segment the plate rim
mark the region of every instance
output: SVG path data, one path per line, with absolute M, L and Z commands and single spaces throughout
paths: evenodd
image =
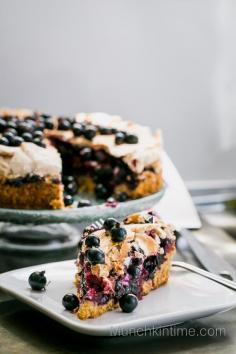
M 63 316 L 63 312 L 59 313 L 55 312 L 55 310 L 49 308 L 45 305 L 34 299 L 28 296 L 23 294 L 16 289 L 12 288 L 12 286 L 7 286 L 3 284 L 3 280 L 11 274 L 34 270 L 38 267 L 42 267 L 45 268 L 49 266 L 52 267 L 59 264 L 72 264 L 75 260 L 64 260 L 66 261 L 54 262 L 26 267 L 10 271 L 0 274 L 0 289 L 4 292 L 11 295 L 27 305 L 56 321 L 62 325 L 82 334 L 100 336 L 114 336 L 120 334 L 112 334 L 112 330 L 116 331 L 116 327 L 108 324 L 94 325 L 77 319 L 78 323 L 72 318 Z M 227 304 L 220 304 L 209 307 L 203 307 L 201 311 L 201 315 L 199 314 L 199 310 L 176 311 L 175 314 L 182 312 L 177 321 L 171 321 L 171 317 L 173 316 L 173 312 L 169 314 L 162 314 L 158 316 L 158 320 L 156 319 L 156 315 L 152 315 L 145 318 L 133 319 L 131 318 L 120 326 L 124 332 L 130 328 L 135 329 L 138 323 L 138 328 L 147 329 L 151 327 L 156 328 L 171 326 L 187 321 L 210 316 L 214 314 L 226 311 L 236 307 L 236 295 L 235 298 Z M 160 325 L 153 325 L 159 321 Z M 206 279 L 210 282 L 214 282 L 210 279 Z M 224 285 L 218 284 L 220 286 L 226 288 Z M 196 274 L 201 277 L 203 275 Z M 39 293 L 42 295 L 45 293 Z M 119 326 L 117 330 L 119 332 Z M 126 314 L 130 316 L 131 314 Z M 232 295 L 234 294 L 233 290 Z

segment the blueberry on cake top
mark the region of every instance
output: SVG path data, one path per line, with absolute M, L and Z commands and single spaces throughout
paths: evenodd
M 153 289 L 158 287 L 167 282 L 169 275 L 171 260 L 175 250 L 175 238 L 172 227 L 160 219 L 151 212 L 131 214 L 121 223 L 112 218 L 105 220 L 103 228 L 98 230 L 87 227 L 79 244 L 79 251 L 77 261 L 77 270 L 75 281 L 79 303 L 79 307 L 76 310 L 77 314 L 80 319 L 94 318 L 120 305 L 123 311 L 128 312 L 135 304 L 134 296 L 139 300 Z
M 0 109 L 0 207 L 13 208 L 40 209 L 50 208 L 57 209 L 73 205 L 73 197 L 79 190 L 94 193 L 100 200 L 105 200 L 111 197 L 120 202 L 149 195 L 159 190 L 163 186 L 162 169 L 160 157 L 161 151 L 161 133 L 152 134 L 149 128 L 124 120 L 119 117 L 101 113 L 80 113 L 72 117 L 53 116 L 29 110 Z M 82 202 L 77 204 L 80 208 L 89 204 Z

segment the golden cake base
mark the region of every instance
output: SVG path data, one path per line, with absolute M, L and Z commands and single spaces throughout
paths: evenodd
M 64 207 L 63 196 L 63 184 L 56 184 L 51 181 L 51 178 L 47 178 L 42 181 L 33 182 L 29 183 L 25 183 L 20 186 L 16 186 L 7 184 L 0 181 L 0 208 L 27 209 L 59 209 Z

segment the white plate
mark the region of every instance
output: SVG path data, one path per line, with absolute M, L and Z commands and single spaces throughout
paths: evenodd
M 227 310 L 236 306 L 236 294 L 231 290 L 223 286 L 201 276 L 181 269 L 172 269 L 169 281 L 167 284 L 158 289 L 153 291 L 140 302 L 137 308 L 133 313 L 129 314 L 122 313 L 119 309 L 107 313 L 96 319 L 92 319 L 84 321 L 77 319 L 75 315 L 65 310 L 61 303 L 63 295 L 69 292 L 75 292 L 73 285 L 73 277 L 76 269 L 73 261 L 65 261 L 24 268 L 5 273 L 0 275 L 0 288 L 64 325 L 78 332 L 86 334 L 99 336 L 106 335 L 122 335 L 135 332 L 135 330 L 145 330 L 149 328 L 167 326 L 183 322 L 189 320 L 211 315 L 215 313 Z M 45 292 L 38 292 L 30 290 L 28 283 L 28 277 L 34 270 L 45 270 L 48 281 L 51 281 Z

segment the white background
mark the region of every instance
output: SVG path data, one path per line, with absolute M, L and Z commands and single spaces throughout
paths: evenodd
M 236 134 L 235 122 L 236 118 L 236 70 L 235 29 L 236 5 L 233 0 L 39 0 L 0 0 L 0 105 L 26 107 L 64 114 L 80 111 L 108 111 L 149 125 L 154 129 L 160 126 L 163 130 L 166 148 L 185 179 L 204 179 L 235 178 L 236 172 L 234 138 Z

